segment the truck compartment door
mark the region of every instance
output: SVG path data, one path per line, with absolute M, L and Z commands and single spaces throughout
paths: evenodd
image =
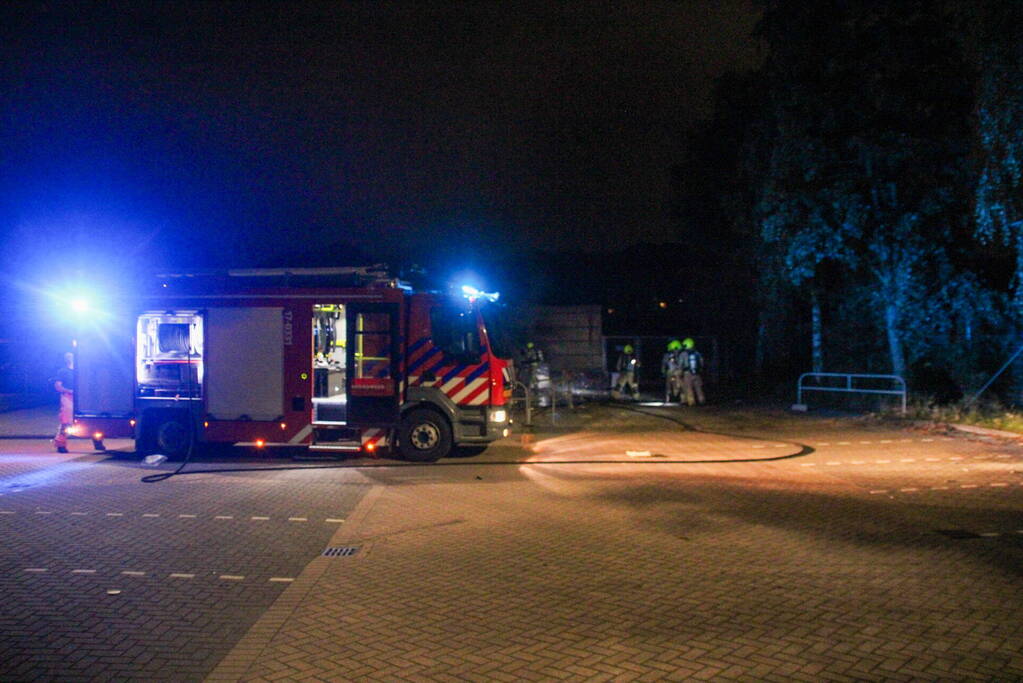
M 225 420 L 249 419 L 254 420 L 276 420 L 284 413 L 283 382 L 284 325 L 282 307 L 237 307 L 233 308 L 209 308 L 206 317 L 206 362 L 207 410 L 211 418 Z
M 398 327 L 398 308 L 396 304 L 357 304 L 347 305 L 347 374 L 348 414 L 347 421 L 349 426 L 365 426 L 388 427 L 397 425 L 399 417 Z
M 129 418 L 134 409 L 134 365 L 133 320 L 120 313 L 112 313 L 108 316 L 87 321 L 77 335 L 75 353 L 75 415 L 83 417 Z

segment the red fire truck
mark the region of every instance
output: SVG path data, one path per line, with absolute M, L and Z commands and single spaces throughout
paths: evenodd
M 501 347 L 496 328 L 494 296 L 472 290 L 458 298 L 431 293 L 415 293 L 404 283 L 372 268 L 311 268 L 303 269 L 262 269 L 162 276 L 155 290 L 91 315 L 76 339 L 75 430 L 101 445 L 103 438 L 134 437 L 137 453 L 181 456 L 198 443 L 239 443 L 259 447 L 278 444 L 304 445 L 315 451 L 372 453 L 388 446 L 410 461 L 434 461 L 460 446 L 480 446 L 508 434 L 509 353 Z

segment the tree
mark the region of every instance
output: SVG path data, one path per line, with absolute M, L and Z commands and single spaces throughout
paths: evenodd
M 771 84 L 773 128 L 770 165 L 761 191 L 760 222 L 762 239 L 780 250 L 785 279 L 795 287 L 807 286 L 818 297 L 822 267 L 838 267 L 874 292 L 870 314 L 883 332 L 891 371 L 902 376 L 906 373 L 907 328 L 916 291 L 928 285 L 922 278 L 928 264 L 941 258 L 949 238 L 954 190 L 962 175 L 961 163 L 969 101 L 968 77 L 952 16 L 942 5 L 926 2 L 874 3 L 867 0 L 806 3 L 789 0 L 767 2 L 761 30 L 770 52 L 764 75 Z M 816 329 L 814 347 L 821 345 Z

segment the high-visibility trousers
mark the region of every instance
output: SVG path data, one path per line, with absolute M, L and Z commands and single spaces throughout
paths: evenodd
M 53 441 L 56 448 L 67 447 L 67 431 L 71 426 L 73 422 L 73 393 L 60 392 L 59 424 L 58 429 Z

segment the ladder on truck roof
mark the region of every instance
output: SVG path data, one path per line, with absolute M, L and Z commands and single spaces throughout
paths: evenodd
M 255 278 L 281 278 L 285 285 L 296 284 L 306 284 L 311 279 L 326 280 L 344 280 L 336 284 L 355 286 L 364 286 L 375 285 L 411 291 L 411 285 L 390 274 L 386 264 L 375 264 L 368 266 L 319 267 L 284 267 L 214 270 L 183 272 L 157 273 L 156 277 L 160 279 L 198 279 L 208 277 L 216 277 L 236 279 Z

